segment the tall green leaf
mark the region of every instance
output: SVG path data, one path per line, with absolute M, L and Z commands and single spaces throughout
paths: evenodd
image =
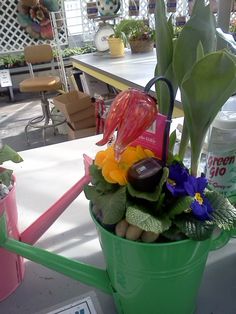
M 214 51 L 216 46 L 216 36 L 215 21 L 214 16 L 210 10 L 209 5 L 205 6 L 205 0 L 199 0 L 195 2 L 193 14 L 182 30 L 177 40 L 174 52 L 173 61 L 173 67 L 174 71 L 179 87 L 180 87 L 184 77 L 187 72 L 190 71 L 193 65 L 197 59 L 197 48 L 200 42 L 201 43 L 205 54 Z
M 161 76 L 162 75 L 166 72 L 169 66 L 172 62 L 173 49 L 172 38 L 172 33 L 166 17 L 166 13 L 165 4 L 164 0 L 159 0 L 161 1 L 157 1 L 156 6 L 155 22 L 156 24 L 156 41 L 157 49 L 156 49 L 158 64 L 157 62 L 158 72 Z
M 182 98 L 185 116 L 185 120 L 189 132 L 191 144 L 191 170 L 193 175 L 197 174 L 198 163 L 204 139 L 210 125 L 226 100 L 231 96 L 236 89 L 236 68 L 231 56 L 229 56 L 225 51 L 216 51 L 205 56 L 197 62 L 195 64 L 185 77 L 182 84 Z
M 182 30 L 179 36 L 174 50 L 173 63 L 173 70 L 180 89 L 182 104 L 185 101 L 182 95 L 182 91 L 181 86 L 183 80 L 185 76 L 195 63 L 198 60 L 205 54 L 209 52 L 214 51 L 216 46 L 216 39 L 215 20 L 213 14 L 211 13 L 209 5 L 205 6 L 205 0 L 199 0 L 195 2 L 195 3 L 191 17 Z M 181 140 L 179 154 L 182 160 L 184 157 L 185 153 L 189 140 L 189 134 L 187 126 L 185 120 Z
M 227 33 L 224 33 L 221 28 L 216 28 L 216 32 L 218 37 L 222 38 L 226 43 L 227 44 L 232 48 L 235 53 L 236 51 L 236 43 L 232 35 Z
M 156 2 L 156 11 L 155 15 L 156 33 L 156 44 L 157 62 L 157 66 L 155 70 L 155 76 L 164 76 L 172 82 L 173 88 L 176 94 L 177 87 L 175 78 L 172 66 L 173 53 L 174 47 L 173 39 L 174 35 L 172 23 L 171 18 L 167 21 L 166 14 L 165 4 L 164 0 L 160 0 Z M 158 82 L 156 86 L 157 96 L 159 108 L 160 113 L 167 115 L 169 108 L 169 91 L 165 83 Z
M 169 144 L 168 153 L 169 153 L 173 154 L 176 141 L 177 136 L 176 133 L 176 129 L 170 134 L 169 139 Z

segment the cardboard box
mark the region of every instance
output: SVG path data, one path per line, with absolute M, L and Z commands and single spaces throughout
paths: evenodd
M 73 114 L 68 115 L 67 121 L 68 120 L 70 122 L 76 122 L 84 120 L 89 118 L 93 118 L 95 121 L 95 107 L 93 103 L 90 103 L 92 104 L 85 109 L 77 112 Z
M 68 129 L 68 140 L 70 140 L 82 138 L 95 135 L 96 129 L 96 127 L 94 127 L 78 130 L 72 130 L 69 126 Z
M 89 128 L 96 126 L 95 116 L 94 118 L 94 116 L 90 116 L 89 118 L 84 119 L 80 121 L 71 122 L 71 121 L 68 122 L 71 127 L 73 130 L 77 130 Z
M 63 113 L 67 120 L 78 121 L 73 119 L 77 118 L 72 116 L 72 120 L 71 120 L 71 115 L 77 114 L 78 112 L 86 110 L 87 114 L 92 114 L 92 111 L 94 114 L 94 106 L 91 100 L 90 96 L 82 92 L 74 90 L 64 94 L 58 96 L 53 98 L 53 101 L 56 108 L 57 108 Z

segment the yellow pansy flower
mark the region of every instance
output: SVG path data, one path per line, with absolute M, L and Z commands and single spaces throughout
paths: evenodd
M 148 157 L 153 157 L 154 153 L 148 149 L 145 149 L 139 145 L 135 147 L 133 146 L 128 146 L 121 155 L 119 162 L 115 160 L 114 147 L 112 146 L 108 147 L 106 150 L 100 151 L 96 154 L 95 161 L 95 165 L 102 170 L 102 174 L 106 181 L 110 183 L 117 183 L 120 185 L 127 185 L 127 174 L 128 170 L 132 165 L 138 161 Z

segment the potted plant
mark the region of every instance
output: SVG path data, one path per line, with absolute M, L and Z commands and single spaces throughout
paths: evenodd
M 127 37 L 124 31 L 123 30 L 123 21 L 120 21 L 120 22 L 115 25 L 114 24 L 113 30 L 114 28 L 114 34 L 110 35 L 108 39 L 109 49 L 112 57 L 120 57 L 124 56 L 124 49 L 127 45 L 128 41 L 127 42 Z
M 15 239 L 19 239 L 18 223 L 18 219 L 16 199 L 15 182 L 15 178 L 12 170 L 0 167 L 0 217 L 5 216 L 7 221 L 7 228 L 9 236 Z M 21 282 L 22 280 L 24 269 L 23 264 L 23 260 L 20 256 L 6 251 L 0 248 L 0 276 L 3 283 L 0 290 L 0 301 L 11 294 Z M 22 161 L 22 159 L 17 152 L 16 152 L 7 145 L 4 145 L 0 150 L 0 165 L 7 161 L 12 161 L 17 163 Z
M 155 31 L 149 26 L 148 21 L 144 20 L 127 19 L 122 21 L 123 32 L 126 34 L 131 50 L 132 53 L 149 52 L 153 50 L 154 45 L 154 41 Z
M 185 120 L 179 154 L 175 155 L 170 151 L 166 162 L 148 149 L 148 143 L 140 146 L 133 142 L 142 130 L 143 124 L 150 118 L 148 125 L 155 119 L 154 105 L 150 106 L 152 99 L 135 90 L 125 91 L 118 95 L 111 107 L 105 125 L 105 133 L 98 145 L 104 145 L 118 128 L 117 137 L 113 145 L 97 153 L 94 163 L 90 168 L 92 184 L 85 187 L 85 195 L 91 202 L 91 214 L 96 225 L 107 265 L 107 269 L 113 289 L 116 293 L 116 302 L 125 313 L 157 313 L 179 313 L 186 314 L 194 312 L 197 293 L 209 251 L 214 241 L 212 237 L 216 228 L 223 230 L 220 237 L 225 237 L 226 242 L 236 223 L 236 209 L 229 201 L 213 190 L 209 189 L 206 177 L 199 173 L 199 162 L 204 138 L 211 123 L 223 104 L 235 92 L 236 80 L 236 68 L 235 57 L 225 50 L 215 51 L 216 30 L 214 17 L 204 0 L 197 1 L 190 18 L 176 40 L 171 21 L 167 20 L 164 0 L 157 2 L 156 30 L 157 34 L 157 77 L 167 77 L 173 96 L 180 88 Z M 169 91 L 164 84 L 157 84 L 159 112 L 166 116 L 169 110 Z M 189 168 L 185 163 L 185 153 L 189 139 L 191 155 Z M 174 137 L 174 133 L 170 139 L 170 144 Z

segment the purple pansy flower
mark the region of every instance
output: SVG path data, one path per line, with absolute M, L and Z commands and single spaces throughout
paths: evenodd
M 176 164 L 172 164 L 169 169 L 169 177 L 166 185 L 168 189 L 174 197 L 176 197 L 183 196 L 187 194 L 185 189 L 184 184 L 188 179 L 189 175 L 188 169 L 179 163 L 174 163 Z
M 192 212 L 196 218 L 202 221 L 206 220 L 210 220 L 212 219 L 211 214 L 213 211 L 213 209 L 210 204 L 208 200 L 204 195 L 204 191 L 207 185 L 207 179 L 204 177 L 198 177 L 198 178 L 191 176 L 189 176 L 187 181 L 183 183 L 186 191 L 190 196 L 194 197 L 194 200 L 191 205 Z

